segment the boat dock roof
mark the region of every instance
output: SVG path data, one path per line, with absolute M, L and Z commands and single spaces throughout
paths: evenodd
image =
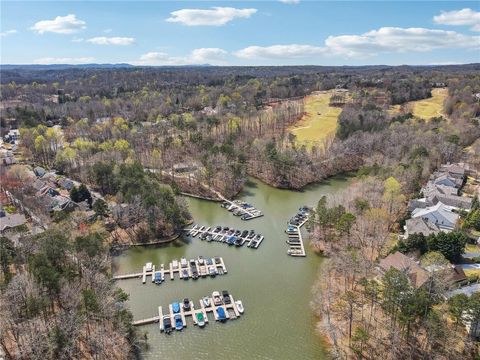
M 176 278 L 174 276 L 177 272 L 180 279 L 184 279 L 183 271 L 186 270 L 188 274 L 188 278 L 193 278 L 192 266 L 188 260 L 186 265 L 182 266 L 178 260 L 176 268 L 174 268 L 175 260 L 166 265 L 162 264 L 157 268 L 154 264 L 151 271 L 148 271 L 145 265 L 141 273 L 122 274 L 113 276 L 113 280 L 119 280 L 135 278 L 142 278 L 142 283 L 145 284 L 148 276 L 151 276 L 151 281 L 155 283 L 155 273 L 161 272 L 162 276 L 162 280 L 165 280 L 167 273 L 172 281 Z M 203 265 L 200 266 L 199 259 L 194 259 L 196 268 L 198 272 L 198 278 L 210 275 L 210 269 L 216 269 L 215 275 L 222 275 L 228 272 L 222 257 L 214 257 L 212 258 L 204 258 Z M 206 264 L 207 259 L 212 259 L 212 264 L 210 265 Z
M 212 313 L 215 320 L 220 321 L 217 311 L 218 308 L 224 308 L 226 320 L 239 318 L 241 314 L 232 295 L 229 295 L 231 300 L 230 304 L 223 303 L 220 305 L 215 305 L 212 297 L 208 297 L 210 305 L 208 307 L 204 305 L 203 299 L 198 300 L 200 305 L 199 309 L 195 309 L 194 302 L 190 300 L 190 310 L 185 310 L 182 303 L 180 303 L 180 311 L 177 313 L 180 314 L 182 319 L 183 327 L 187 327 L 187 317 L 191 317 L 194 325 L 198 325 L 197 313 L 202 313 L 206 324 L 209 322 L 208 314 Z M 164 314 L 162 306 L 158 306 L 158 316 L 154 316 L 150 318 L 136 320 L 131 323 L 135 326 L 140 326 L 158 322 L 160 331 L 164 331 L 164 325 L 162 319 L 164 315 L 168 315 L 172 321 L 176 314 L 173 311 L 172 303 L 168 305 L 168 310 Z

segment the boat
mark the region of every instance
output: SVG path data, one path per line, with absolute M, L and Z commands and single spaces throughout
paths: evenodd
M 164 315 L 162 319 L 163 325 L 163 329 L 167 334 L 171 333 L 172 329 L 172 325 L 170 316 L 168 315 Z
M 231 304 L 231 298 L 228 292 L 229 291 L 223 290 L 222 293 L 223 302 L 226 306 L 227 305 Z
M 180 304 L 178 302 L 174 302 L 173 304 L 172 302 L 172 309 L 173 313 L 179 313 L 180 311 Z
M 187 258 L 181 258 L 180 265 L 181 263 L 181 267 L 187 267 L 188 263 L 186 259 Z
M 216 309 L 218 317 L 218 320 L 224 322 L 222 321 L 226 321 L 226 315 L 225 311 L 223 307 L 220 307 L 216 308 Z
M 174 270 L 178 269 L 179 264 L 178 261 L 179 260 L 173 260 L 172 263 L 172 267 Z
M 209 307 L 211 306 L 211 302 L 209 297 L 203 297 L 202 301 L 205 307 Z
M 200 265 L 204 265 L 204 260 L 203 256 L 198 256 L 198 264 Z
M 176 314 L 174 317 L 175 323 L 175 329 L 178 330 L 182 330 L 183 328 L 183 322 L 182 318 L 180 314 Z
M 155 284 L 161 284 L 162 280 L 163 282 L 162 273 L 160 271 L 156 271 L 158 272 L 155 272 L 154 276 L 154 280 Z
M 212 291 L 212 297 L 214 305 L 217 306 L 222 304 L 222 299 L 219 292 L 218 291 L 214 291 L 213 293 Z
M 215 277 L 217 274 L 216 269 L 212 267 L 209 269 L 209 274 L 211 277 Z
M 210 242 L 213 240 L 213 239 L 212 235 L 208 235 L 206 238 L 207 241 Z
M 244 308 L 242 302 L 243 301 L 237 300 L 235 301 L 235 305 L 239 313 L 242 314 L 244 313 Z
M 145 271 L 147 272 L 151 272 L 153 269 L 153 264 L 151 262 L 147 262 L 149 263 L 146 263 L 145 267 Z
M 189 278 L 189 273 L 187 269 L 183 269 L 182 272 L 182 276 L 184 280 L 188 280 Z
M 190 309 L 190 300 L 187 298 L 185 298 L 183 302 L 183 307 L 185 311 L 189 311 Z
M 196 316 L 197 323 L 199 327 L 204 327 L 205 325 L 205 320 L 204 316 L 202 312 L 197 312 L 195 316 Z

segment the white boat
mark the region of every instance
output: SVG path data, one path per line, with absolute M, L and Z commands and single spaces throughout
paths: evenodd
M 204 297 L 202 300 L 203 303 L 205 307 L 209 307 L 211 306 L 211 302 L 209 297 Z
M 150 262 L 148 262 L 147 264 L 146 262 L 145 269 L 147 272 L 151 272 L 153 269 L 153 264 Z
M 181 258 L 180 265 L 181 263 L 181 267 L 187 267 L 188 264 L 186 258 Z
M 222 304 L 222 299 L 219 292 L 218 291 L 214 291 L 212 294 L 213 303 L 217 306 Z
M 179 260 L 173 260 L 172 263 L 172 268 L 174 269 L 178 269 L 179 264 L 178 261 Z
M 244 308 L 242 302 L 240 300 L 236 300 L 235 303 L 237 309 L 240 314 L 243 314 L 244 312 Z

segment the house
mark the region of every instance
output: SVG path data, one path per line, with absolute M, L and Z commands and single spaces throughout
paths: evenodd
M 3 233 L 9 229 L 13 229 L 20 226 L 25 224 L 26 223 L 26 219 L 24 215 L 16 213 L 17 214 L 8 214 L 2 213 L 3 216 L 0 217 L 0 232 Z
M 412 218 L 421 218 L 430 222 L 436 225 L 443 231 L 450 231 L 454 229 L 459 218 L 459 216 L 457 213 L 453 212 L 453 208 L 442 203 L 443 202 L 439 202 L 435 205 L 424 208 L 419 208 L 415 209 L 412 213 Z
M 43 168 L 38 166 L 33 169 L 33 170 L 36 176 L 40 178 L 41 177 L 42 177 L 46 174 L 46 170 Z
M 33 189 L 37 192 L 38 192 L 44 188 L 47 184 L 43 181 L 40 179 L 36 179 L 31 185 Z
M 458 189 L 462 187 L 463 183 L 463 179 L 453 176 L 446 172 L 435 172 L 432 176 L 431 181 L 433 184 L 438 185 L 442 185 L 450 187 L 453 187 Z
M 415 261 L 398 251 L 394 253 L 389 255 L 385 258 L 381 260 L 379 264 L 380 272 L 384 273 L 393 268 L 406 274 L 409 279 L 411 283 L 415 288 L 419 288 L 425 284 L 429 280 L 430 276 L 428 272 L 418 265 Z
M 448 163 L 441 166 L 439 170 L 441 171 L 439 172 L 445 172 L 449 174 L 450 176 L 462 179 L 462 181 L 465 177 L 466 173 L 465 163 L 460 163 L 452 164 Z
M 61 178 L 57 180 L 57 184 L 63 189 L 69 191 L 74 187 L 74 182 L 68 178 L 62 177 Z
M 197 169 L 201 167 L 201 163 L 197 161 L 188 161 L 190 162 L 185 162 L 174 164 L 173 167 L 174 172 L 179 173 L 184 173 L 196 171 Z
M 15 157 L 11 156 L 9 156 L 1 158 L 1 163 L 2 165 L 7 166 L 12 165 L 16 163 L 16 161 Z
M 404 227 L 405 231 L 404 238 L 408 238 L 409 235 L 417 233 L 426 236 L 440 232 L 441 230 L 436 224 L 432 223 L 429 220 L 419 217 L 413 218 L 407 220 Z
M 423 195 L 424 193 L 426 199 L 425 203 L 431 206 L 437 204 L 439 201 L 446 205 L 460 209 L 470 210 L 472 205 L 472 199 L 467 197 L 462 196 L 458 196 L 458 188 L 442 185 L 436 185 L 429 181 L 423 190 Z

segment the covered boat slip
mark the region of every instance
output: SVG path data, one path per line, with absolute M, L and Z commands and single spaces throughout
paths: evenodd
M 241 220 L 251 220 L 260 217 L 264 215 L 262 212 L 251 205 L 243 201 L 239 200 L 229 201 L 231 200 L 224 199 L 221 206 L 231 212 L 236 216 L 240 216 Z
M 187 235 L 193 237 L 199 236 L 201 240 L 205 240 L 209 242 L 213 241 L 225 243 L 229 245 L 241 246 L 245 245 L 250 248 L 257 249 L 264 240 L 264 236 L 260 234 L 255 234 L 254 230 L 237 230 L 219 226 L 212 228 L 214 227 L 201 226 L 196 224 L 191 228 L 184 229 Z M 235 231 L 239 232 L 235 236 Z
M 167 268 L 163 263 L 157 268 L 154 264 L 148 263 L 144 266 L 141 273 L 133 273 L 113 276 L 113 280 L 118 280 L 136 278 L 142 278 L 142 283 L 145 284 L 148 276 L 151 276 L 151 281 L 158 284 L 164 281 L 167 274 L 173 281 L 175 277 L 176 272 L 180 279 L 194 278 L 227 274 L 227 270 L 223 258 L 218 256 L 211 258 L 204 258 L 200 257 L 196 259 L 191 259 L 195 264 L 195 266 L 189 262 L 186 263 L 182 261 L 174 260 L 167 265 Z
M 198 325 L 201 327 L 210 322 L 207 314 L 211 313 L 216 321 L 223 321 L 237 319 L 243 312 L 243 305 L 239 311 L 237 303 L 230 294 L 230 303 L 228 304 L 223 303 L 220 305 L 215 305 L 213 298 L 208 297 L 210 305 L 206 306 L 203 299 L 199 300 L 200 308 L 195 309 L 193 301 L 190 301 L 190 305 L 189 310 L 185 310 L 182 304 L 178 312 L 174 312 L 173 303 L 169 305 L 166 313 L 163 312 L 163 306 L 158 306 L 158 316 L 154 316 L 149 318 L 133 321 L 132 325 L 137 326 L 146 325 L 152 323 L 159 322 L 159 327 L 160 331 L 165 331 L 163 319 L 165 315 L 169 316 L 171 323 L 177 314 L 181 316 L 183 327 L 187 327 L 187 317 L 191 317 L 194 325 Z M 221 319 L 218 313 L 218 309 L 222 309 L 225 315 L 225 319 Z M 199 323 L 199 319 L 202 319 L 202 316 L 197 316 L 200 312 L 203 316 L 204 324 Z
M 304 246 L 301 229 L 306 223 L 308 221 L 310 208 L 303 206 L 295 216 L 288 223 L 286 231 L 288 238 L 287 243 L 289 247 L 287 254 L 294 257 L 306 257 L 306 252 Z

